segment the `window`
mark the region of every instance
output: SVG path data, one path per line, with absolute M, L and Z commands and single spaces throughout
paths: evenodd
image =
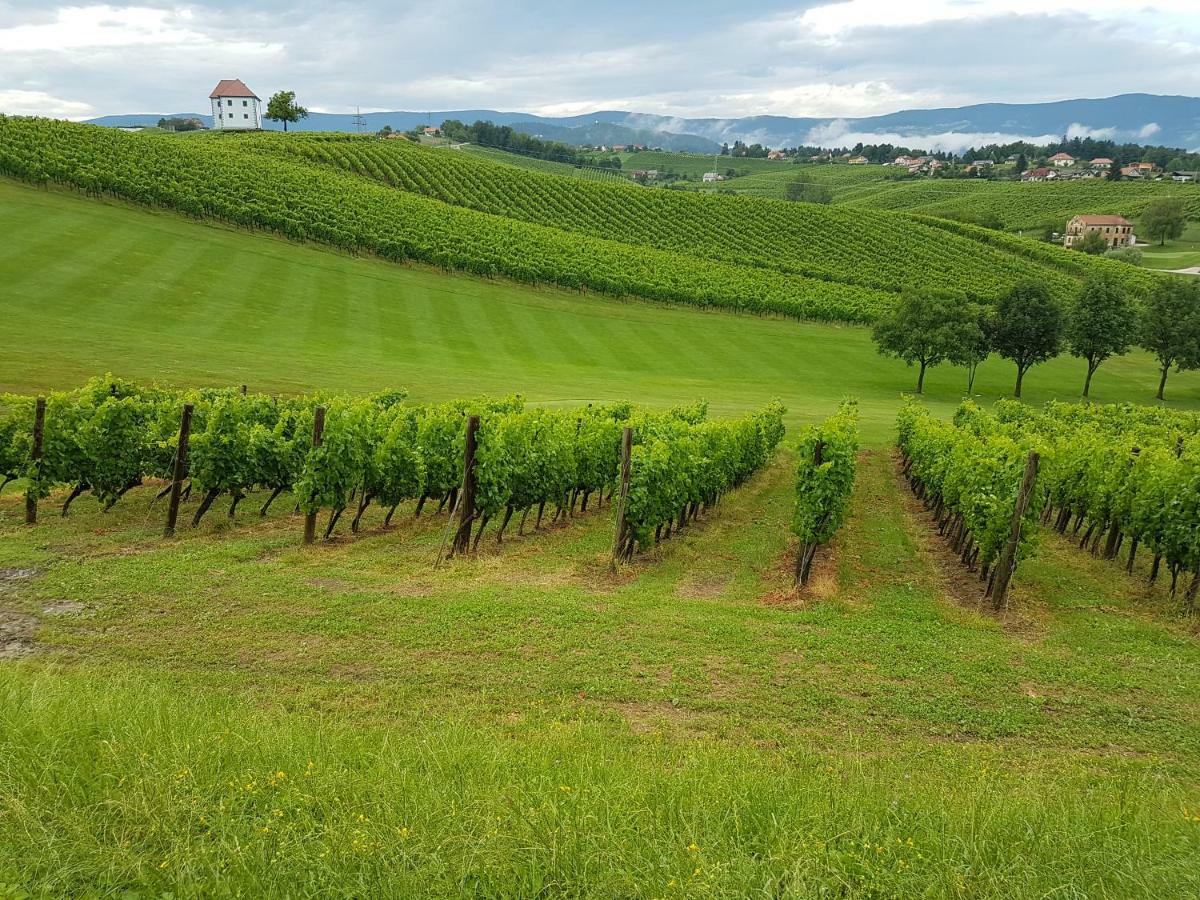
M 227 105 L 230 106 L 234 105 L 233 104 L 233 102 L 231 99 L 227 101 Z
M 248 114 L 243 114 L 243 119 L 248 119 Z
M 242 101 L 242 106 L 245 107 L 248 105 L 248 102 L 245 100 Z

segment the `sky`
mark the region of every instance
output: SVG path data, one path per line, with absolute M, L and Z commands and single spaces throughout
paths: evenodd
M 763 0 L 747 4 L 708 0 L 613 0 L 607 3 L 441 0 L 433 3 L 402 0 L 202 0 L 193 3 L 0 0 L 0 112 L 81 118 L 107 114 L 205 112 L 208 93 L 220 78 L 239 77 L 262 97 L 289 88 L 313 111 L 498 109 L 557 115 L 616 109 L 684 117 L 760 115 L 858 117 L 911 108 L 955 106 L 987 101 L 1027 102 L 1128 93 L 1200 94 L 1200 0 L 1090 0 L 1070 5 L 1031 0 Z

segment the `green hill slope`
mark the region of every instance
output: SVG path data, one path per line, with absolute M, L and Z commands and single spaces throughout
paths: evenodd
M 645 188 L 633 185 L 587 183 L 493 165 L 405 143 L 332 137 L 321 140 L 291 140 L 267 133 L 242 142 L 272 155 L 300 156 L 454 204 L 589 236 L 879 291 L 896 292 L 906 284 L 935 284 L 988 297 L 998 294 L 1022 277 L 1043 277 L 1064 297 L 1076 289 L 1078 275 L 1105 267 L 1136 285 L 1145 282 L 1146 275 L 1108 261 L 1082 260 L 1078 255 L 1048 247 L 996 246 L 983 231 L 958 230 L 950 236 L 929 223 L 904 216 L 808 204 L 768 202 L 758 199 Z
M 894 411 L 901 391 L 912 389 L 913 371 L 876 355 L 866 329 L 634 303 L 357 258 L 260 234 L 192 222 L 182 216 L 0 180 L 0 284 L 4 285 L 4 353 L 0 355 L 0 390 L 32 392 L 71 387 L 109 369 L 130 378 L 181 385 L 248 383 L 258 390 L 288 393 L 324 389 L 361 393 L 401 385 L 420 401 L 519 391 L 538 404 L 633 398 L 664 407 L 707 397 L 715 415 L 742 412 L 779 395 L 789 408 L 792 425 L 826 416 L 846 394 L 859 397 L 866 440 L 880 445 L 893 434 Z M 1143 353 L 1106 362 L 1092 391 L 1099 401 L 1150 400 L 1157 385 L 1155 366 Z M 1075 397 L 1083 378 L 1078 361 L 1066 357 L 1031 371 L 1024 388 L 1030 401 Z M 960 397 L 966 378 L 960 369 L 939 366 L 926 379 L 926 394 L 935 407 L 947 413 Z M 1012 365 L 994 358 L 981 366 L 976 389 L 986 398 L 1011 391 Z M 1200 374 L 1172 375 L 1171 405 L 1200 407 Z
M 908 216 L 588 182 L 489 163 L 463 154 L 353 136 L 213 135 L 183 141 L 167 135 L 132 135 L 70 123 L 0 118 L 0 170 L 36 182 L 52 181 L 148 203 L 392 259 L 415 259 L 444 267 L 619 295 L 827 320 L 871 321 L 909 284 L 934 284 L 992 298 L 1022 277 L 1042 277 L 1061 298 L 1071 296 L 1086 273 L 1107 269 L 1140 291 L 1153 276 L 1110 261 L 1088 259 L 1029 242 L 1002 242 L 983 229 L 953 228 Z

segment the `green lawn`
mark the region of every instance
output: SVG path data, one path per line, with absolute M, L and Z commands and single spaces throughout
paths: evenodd
M 343 390 L 364 392 L 392 385 L 405 386 L 417 400 L 445 399 L 466 394 L 522 392 L 535 403 L 622 398 L 660 406 L 707 397 L 717 415 L 748 410 L 777 395 L 786 402 L 793 423 L 827 415 L 846 394 L 860 398 L 867 441 L 881 443 L 889 437 L 898 397 L 915 383 L 915 371 L 877 356 L 865 329 L 699 311 L 484 280 L 364 259 L 119 204 L 104 203 L 0 180 L 0 280 L 5 292 L 5 352 L 0 358 L 0 389 L 29 392 L 74 386 L 108 370 L 125 377 L 179 384 L 248 384 L 261 391 Z M 1143 353 L 1105 363 L 1096 377 L 1092 396 L 1098 401 L 1151 400 L 1157 385 L 1156 371 Z M 1034 370 L 1026 379 L 1026 399 L 1074 398 L 1082 383 L 1083 367 L 1076 359 L 1064 358 Z M 963 370 L 943 366 L 927 376 L 926 391 L 937 408 L 948 412 L 966 386 Z M 995 358 L 982 366 L 976 388 L 986 400 L 1010 391 L 1013 366 Z M 1200 374 L 1173 375 L 1167 393 L 1175 404 L 1200 408 Z
M 1200 266 L 1200 223 L 1190 222 L 1184 234 L 1177 240 L 1169 241 L 1164 245 L 1152 244 L 1143 249 L 1143 264 L 1149 268 L 1173 270 Z

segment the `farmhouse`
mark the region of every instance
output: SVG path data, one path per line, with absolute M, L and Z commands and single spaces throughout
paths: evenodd
M 705 183 L 710 183 L 722 181 L 724 180 L 724 176 L 717 172 L 707 172 L 702 174 L 702 181 Z
M 1048 161 L 1054 166 L 1059 168 L 1072 166 L 1076 162 L 1076 158 L 1064 152 L 1059 152 L 1050 157 Z
M 851 158 L 848 162 L 851 165 L 865 165 L 869 163 L 869 161 L 867 157 L 860 155 Z
M 1053 179 L 1057 177 L 1057 173 L 1054 170 L 1047 167 L 1039 167 L 1025 172 L 1021 176 L 1021 180 L 1025 182 L 1039 182 Z
M 1068 249 L 1080 242 L 1090 233 L 1099 233 L 1105 240 L 1110 249 L 1134 245 L 1133 224 L 1121 216 L 1111 215 L 1079 215 L 1068 221 L 1064 244 Z
M 422 133 L 426 136 L 440 136 L 441 132 L 440 128 L 432 126 L 427 126 L 422 129 Z
M 1107 167 L 1113 165 L 1113 160 L 1109 158 L 1099 157 L 1091 160 L 1090 165 L 1097 167 Z
M 240 79 L 222 79 L 210 94 L 213 124 L 213 128 L 220 130 L 247 130 L 260 129 L 262 125 L 260 100 Z
M 769 160 L 783 160 L 787 158 L 787 154 L 782 151 L 778 150 L 773 150 L 768 153 L 767 158 Z

